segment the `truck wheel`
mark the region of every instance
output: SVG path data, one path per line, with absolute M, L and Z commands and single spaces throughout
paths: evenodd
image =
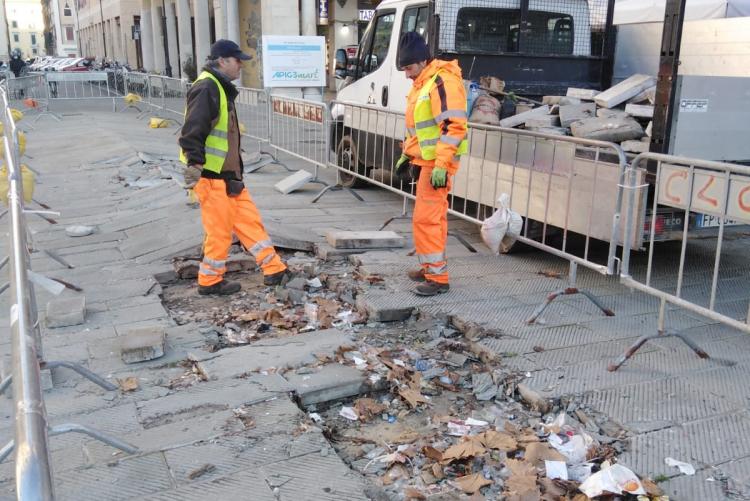
M 342 138 L 337 147 L 336 151 L 337 165 L 341 167 L 339 170 L 339 179 L 342 186 L 349 188 L 357 188 L 366 186 L 366 182 L 355 176 L 345 173 L 345 170 L 356 172 L 362 175 L 366 175 L 366 168 L 358 159 L 357 148 L 355 143 L 348 134 Z

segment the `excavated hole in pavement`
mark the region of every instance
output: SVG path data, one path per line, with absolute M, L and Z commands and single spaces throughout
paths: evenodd
M 539 425 L 566 411 L 596 431 L 602 443 L 592 454 L 600 462 L 621 453 L 623 448 L 621 427 L 590 410 L 580 408 L 575 398 L 550 403 L 544 414 L 530 409 L 519 398 L 516 386 L 523 376 L 503 366 L 501 358 L 481 348 L 480 339 L 501 334 L 450 320 L 417 314 L 406 321 L 386 323 L 367 322 L 365 314 L 356 310 L 356 298 L 364 289 L 385 287 L 381 276 L 362 276 L 348 261 L 322 262 L 306 252 L 282 253 L 297 280 L 283 288 L 266 287 L 253 263 L 243 263 L 244 271 L 228 273 L 227 279 L 241 283 L 243 291 L 230 297 L 199 297 L 196 281 L 184 260 L 176 268 L 191 277 L 162 283 L 163 303 L 177 324 L 197 323 L 211 352 L 254 343 L 259 340 L 288 337 L 309 330 L 334 327 L 351 335 L 355 345 L 339 350 L 334 358 L 321 358 L 314 364 L 289 370 L 271 368 L 262 372 L 306 377 L 328 363 L 339 363 L 360 368 L 368 377 L 369 384 L 363 385 L 358 395 L 307 405 L 297 396 L 296 402 L 307 415 L 302 427 L 319 427 L 343 461 L 368 480 L 367 495 L 374 499 L 405 499 L 406 494 L 444 495 L 438 499 L 466 499 L 457 480 L 477 473 L 493 482 L 480 490 L 487 499 L 500 498 L 511 475 L 505 462 L 510 458 L 524 458 L 523 440 L 546 441 Z M 445 452 L 462 440 L 459 435 L 476 436 L 488 430 L 507 431 L 520 446 L 508 451 L 487 448 L 486 452 L 447 463 L 435 460 L 435 451 Z M 207 380 L 197 364 L 185 360 L 186 373 L 170 385 L 176 389 Z M 545 494 L 553 488 L 541 474 L 538 484 Z M 554 488 L 574 492 L 570 484 Z M 310 305 L 317 304 L 317 315 L 313 315 Z M 466 424 L 472 419 L 485 425 Z M 467 494 L 473 487 L 462 488 Z

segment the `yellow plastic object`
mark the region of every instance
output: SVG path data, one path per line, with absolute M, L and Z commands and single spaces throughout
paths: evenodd
M 243 123 L 239 123 L 238 126 L 239 126 L 239 130 L 241 134 L 245 134 L 246 132 L 246 128 L 244 124 Z
M 155 118 L 151 118 L 149 123 L 149 127 L 154 129 L 159 128 L 168 128 L 169 124 L 169 120 L 167 119 L 159 118 L 153 117 Z
M 199 201 L 196 195 L 195 194 L 193 189 L 189 189 L 188 191 L 189 203 L 199 203 Z
M 14 122 L 19 122 L 24 116 L 24 115 L 21 111 L 17 109 L 11 108 L 10 111 Z
M 20 131 L 18 133 L 19 149 L 19 153 L 22 157 L 25 153 L 26 147 L 26 136 L 24 132 Z M 4 141 L 0 137 L 0 157 L 4 158 L 5 153 L 4 148 Z M 4 133 L 4 129 L 1 123 L 0 126 L 0 136 Z
M 32 201 L 35 184 L 35 177 L 33 171 L 30 170 L 27 165 L 22 164 L 21 168 L 23 188 L 23 198 L 26 203 L 30 203 Z M 4 163 L 0 168 L 0 200 L 6 205 L 8 205 L 8 196 L 9 186 L 7 169 Z
M 141 102 L 142 98 L 138 95 L 133 93 L 128 93 L 124 98 L 124 102 L 128 105 L 133 105 L 133 104 Z

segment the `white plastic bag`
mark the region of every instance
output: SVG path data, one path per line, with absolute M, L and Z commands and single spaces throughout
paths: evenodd
M 481 235 L 484 242 L 495 255 L 508 252 L 515 242 L 515 238 L 519 236 L 523 226 L 523 221 L 520 215 L 510 209 L 510 198 L 507 193 L 503 193 L 499 198 L 497 202 L 499 207 L 493 215 L 483 221 L 481 229 Z
M 594 474 L 579 486 L 579 490 L 591 499 L 606 493 L 620 494 L 645 495 L 646 493 L 639 479 L 632 471 L 625 467 L 618 464 L 615 464 Z

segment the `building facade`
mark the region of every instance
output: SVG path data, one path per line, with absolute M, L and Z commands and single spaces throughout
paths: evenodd
M 336 49 L 357 43 L 360 29 L 358 0 L 78 0 L 77 10 L 81 55 L 128 64 L 131 68 L 178 77 L 193 78 L 206 61 L 211 44 L 217 39 L 226 38 L 236 41 L 242 49 L 253 56 L 253 60 L 245 63 L 242 78 L 243 86 L 262 87 L 261 47 L 263 35 L 325 35 L 328 42 L 329 75 L 332 83 L 334 53 Z M 67 0 L 49 0 L 63 3 Z
M 20 49 L 23 58 L 35 58 L 46 54 L 44 34 L 44 17 L 42 11 L 42 3 L 38 0 L 5 0 L 5 10 L 8 29 L 10 50 Z
M 78 28 L 76 4 L 76 0 L 42 0 L 42 4 L 44 16 L 45 40 L 45 46 L 47 54 L 63 57 L 79 57 L 81 52 L 78 43 Z

